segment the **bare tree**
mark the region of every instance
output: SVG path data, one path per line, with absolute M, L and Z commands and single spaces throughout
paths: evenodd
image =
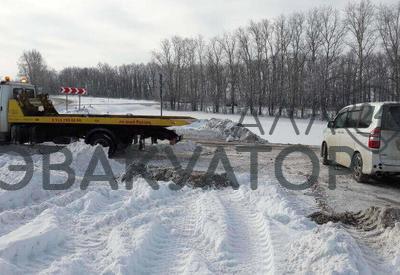
M 383 46 L 385 50 L 389 63 L 391 67 L 391 75 L 390 79 L 394 84 L 395 88 L 394 91 L 396 100 L 400 100 L 400 3 L 392 5 L 381 5 L 378 10 L 377 17 L 377 28 L 379 31 Z
M 39 51 L 34 49 L 32 50 L 24 51 L 20 58 L 18 63 L 19 73 L 20 76 L 26 76 L 31 82 L 41 86 L 45 83 L 47 71 L 47 66 L 45 61 L 43 57 Z
M 218 38 L 213 38 L 210 43 L 207 50 L 208 62 L 208 68 L 209 84 L 211 99 L 213 106 L 213 112 L 219 113 L 221 108 L 221 103 L 225 103 L 226 99 L 225 94 L 226 89 L 224 75 L 224 70 L 222 56 L 223 58 L 223 50 L 220 43 Z
M 366 101 L 367 97 L 364 80 L 364 74 L 366 61 L 370 56 L 374 48 L 376 39 L 375 31 L 373 27 L 374 23 L 374 7 L 369 0 L 362 0 L 359 2 L 350 2 L 346 8 L 346 17 L 345 19 L 347 27 L 352 37 L 352 41 L 348 43 L 356 55 L 358 60 L 358 83 L 357 92 L 354 94 L 353 103 L 359 100 Z
M 286 63 L 288 56 L 288 47 L 290 43 L 292 38 L 292 34 L 290 30 L 285 16 L 280 16 L 275 20 L 274 27 L 275 38 L 276 48 L 276 55 L 278 56 L 277 77 L 278 79 L 277 92 L 275 95 L 275 99 L 279 108 L 278 114 L 281 115 L 284 107 L 287 103 L 287 99 L 289 96 L 288 91 L 288 87 L 285 87 L 286 80 L 288 76 Z
M 295 108 L 299 100 L 300 95 L 303 91 L 303 68 L 305 60 L 306 55 L 304 53 L 305 46 L 304 35 L 304 25 L 305 19 L 303 13 L 294 13 L 290 18 L 289 22 L 289 26 L 291 34 L 290 47 L 290 58 L 288 59 L 289 71 L 289 81 L 290 93 L 288 94 L 289 102 L 289 117 L 294 117 Z
M 175 110 L 176 103 L 176 99 L 174 85 L 174 73 L 175 71 L 174 60 L 171 43 L 169 39 L 166 39 L 161 42 L 161 48 L 159 52 L 152 52 L 155 58 L 161 67 L 162 72 L 166 75 L 165 80 L 167 84 L 168 90 L 167 88 L 167 93 L 169 98 L 170 108 Z
M 262 22 L 256 23 L 251 21 L 249 29 L 252 40 L 253 47 L 255 48 L 255 62 L 254 72 L 252 77 L 256 91 L 258 104 L 258 114 L 261 115 L 265 102 L 266 91 L 264 79 L 266 75 L 265 66 L 265 62 L 268 62 L 267 53 L 265 45 L 265 41 L 264 37 L 263 28 L 264 26 Z
M 345 25 L 341 21 L 340 16 L 338 11 L 330 7 L 326 7 L 321 10 L 321 15 L 322 19 L 321 26 L 321 34 L 323 42 L 322 45 L 322 55 L 321 62 L 323 67 L 321 71 L 323 87 L 320 91 L 320 107 L 323 118 L 328 119 L 327 108 L 329 97 L 334 93 L 333 88 L 333 82 L 335 78 L 335 64 L 339 62 L 339 57 L 342 52 L 343 40 L 346 30 Z
M 198 72 L 199 82 L 200 102 L 200 110 L 203 111 L 206 98 L 208 94 L 207 95 L 205 80 L 205 67 L 204 63 L 205 55 L 205 50 L 206 46 L 204 40 L 202 36 L 199 36 L 196 41 L 197 41 L 197 46 L 196 51 L 198 63 Z
M 306 48 L 306 53 L 308 56 L 308 64 L 307 68 L 308 72 L 308 82 L 309 98 L 311 102 L 312 111 L 312 115 L 315 116 L 316 112 L 317 104 L 319 96 L 318 92 L 320 85 L 318 74 L 318 64 L 317 59 L 323 43 L 322 28 L 322 20 L 321 11 L 318 9 L 313 9 L 307 13 L 307 21 L 305 34 Z M 302 118 L 303 116 L 304 109 L 302 109 Z
M 255 104 L 255 92 L 254 81 L 253 77 L 255 72 L 253 64 L 254 56 L 254 48 L 252 47 L 252 43 L 248 29 L 239 28 L 237 32 L 237 37 L 239 45 L 239 49 L 238 54 L 239 52 L 240 60 L 242 61 L 244 73 L 242 75 L 242 87 L 241 91 L 246 91 L 242 96 L 246 99 L 247 106 L 250 108 L 250 112 L 253 113 Z
M 229 80 L 230 102 L 229 104 L 231 107 L 231 111 L 232 115 L 235 112 L 236 98 L 237 83 L 238 73 L 238 63 L 237 56 L 238 58 L 237 49 L 237 40 L 235 35 L 227 33 L 226 32 L 219 41 L 223 50 L 225 55 L 226 65 L 228 66 L 229 74 L 228 78 Z

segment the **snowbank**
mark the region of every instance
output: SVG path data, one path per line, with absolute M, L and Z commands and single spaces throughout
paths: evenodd
M 372 273 L 356 241 L 343 229 L 330 222 L 307 232 L 302 233 L 299 238 L 289 245 L 287 253 L 292 256 L 288 259 L 286 271 L 290 273 L 313 274 L 372 274 Z
M 383 252 L 385 256 L 391 259 L 391 264 L 393 265 L 393 273 L 395 274 L 399 274 L 400 272 L 400 248 L 399 250 L 400 244 L 400 223 L 396 223 L 394 227 L 392 228 L 387 228 L 379 237 L 380 240 L 383 248 Z
M 45 252 L 60 244 L 64 239 L 64 233 L 59 226 L 57 217 L 57 213 L 54 209 L 45 211 L 30 222 L 5 235 L 0 237 L 0 256 L 3 260 L 14 261 L 23 261 L 28 259 L 28 258 Z
M 220 119 L 212 118 L 208 120 L 199 120 L 189 125 L 180 127 L 172 127 L 180 134 L 188 135 L 194 137 L 199 138 L 210 139 L 208 138 L 221 139 L 230 142 L 237 141 L 235 142 L 254 143 L 267 143 L 267 141 L 261 138 L 252 132 L 248 129 L 233 121 L 228 119 Z

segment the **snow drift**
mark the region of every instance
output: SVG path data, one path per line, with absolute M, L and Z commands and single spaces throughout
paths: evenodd
M 234 142 L 232 141 L 247 143 L 261 143 L 259 144 L 267 143 L 267 141 L 263 139 L 238 123 L 232 121 L 228 119 L 222 119 L 210 118 L 212 119 L 199 120 L 187 126 L 179 127 L 173 127 L 178 133 L 198 138 L 209 138 L 220 139 L 224 140 L 228 142 Z

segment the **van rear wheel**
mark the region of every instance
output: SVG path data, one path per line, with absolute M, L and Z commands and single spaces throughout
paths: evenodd
M 324 142 L 322 145 L 321 150 L 322 164 L 325 165 L 330 165 L 330 162 L 328 158 L 328 151 L 327 144 Z
M 362 157 L 360 153 L 356 152 L 353 157 L 351 166 L 353 177 L 356 181 L 360 183 L 364 183 L 368 181 L 369 177 L 368 175 L 364 174 L 363 173 L 363 162 Z

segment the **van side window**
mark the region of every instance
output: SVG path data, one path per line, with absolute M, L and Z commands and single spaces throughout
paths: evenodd
M 361 116 L 360 119 L 359 123 L 358 128 L 368 128 L 370 125 L 372 121 L 372 117 L 374 112 L 375 107 L 371 106 L 362 106 Z
M 348 112 L 346 111 L 345 111 L 341 113 L 336 117 L 334 125 L 334 128 L 344 128 L 346 121 Z
M 348 114 L 347 120 L 345 124 L 345 127 L 348 128 L 357 128 L 359 120 L 361 114 L 361 110 L 350 110 Z

